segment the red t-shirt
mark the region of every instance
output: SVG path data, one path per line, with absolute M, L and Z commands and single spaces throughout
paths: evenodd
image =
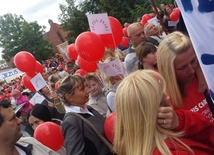
M 193 112 L 198 112 L 204 115 L 209 121 L 214 123 L 214 119 L 210 110 L 207 102 L 203 93 L 199 92 L 198 91 L 198 80 L 195 78 L 194 78 L 191 85 L 185 88 L 185 90 L 187 94 L 187 96 L 183 98 L 183 105 L 184 105 L 183 109 L 192 111 Z

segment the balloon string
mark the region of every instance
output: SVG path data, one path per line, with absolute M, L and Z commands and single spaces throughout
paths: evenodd
M 96 74 L 98 78 L 101 82 L 104 87 L 106 88 L 106 84 L 102 78 L 99 74 L 100 73 L 96 73 Z
M 116 45 L 113 33 L 111 33 L 112 35 L 112 37 L 114 44 L 115 49 L 114 47 L 115 50 L 116 48 Z

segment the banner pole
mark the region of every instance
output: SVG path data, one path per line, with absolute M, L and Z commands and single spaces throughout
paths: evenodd
M 160 15 L 158 11 L 155 3 L 154 0 L 150 0 L 151 3 L 155 10 L 155 12 L 156 12 L 161 25 L 163 30 L 166 34 L 167 36 L 168 32 L 166 28 Z

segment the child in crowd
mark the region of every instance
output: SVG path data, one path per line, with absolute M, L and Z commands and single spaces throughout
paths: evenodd
M 89 96 L 89 100 L 87 104 L 96 110 L 102 115 L 105 117 L 108 110 L 108 107 L 106 97 L 103 92 L 103 88 L 101 83 L 97 76 L 96 75 L 91 73 L 92 74 L 87 74 L 85 77 L 90 94 Z
M 22 94 L 20 90 L 16 89 L 14 89 L 14 91 L 12 93 L 12 97 L 16 98 L 15 99 L 16 106 L 17 105 L 19 105 L 25 103 L 24 107 L 23 107 L 22 111 L 25 117 L 27 113 L 28 114 L 31 109 L 31 105 L 28 99 L 28 98 L 23 95 Z

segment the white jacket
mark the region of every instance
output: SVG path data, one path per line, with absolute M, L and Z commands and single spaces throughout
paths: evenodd
M 21 137 L 17 143 L 15 143 L 24 147 L 26 147 L 30 144 L 34 145 L 33 146 L 32 153 L 32 155 L 60 155 L 60 154 L 56 152 L 45 146 L 34 138 L 32 137 Z

